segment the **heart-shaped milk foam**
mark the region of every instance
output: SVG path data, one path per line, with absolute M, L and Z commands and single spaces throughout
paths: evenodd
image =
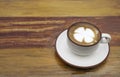
M 73 35 L 76 40 L 80 42 L 84 42 L 83 41 L 86 43 L 89 43 L 93 41 L 95 36 L 94 31 L 92 29 L 83 27 L 81 27 L 77 28 L 74 32 L 74 35 Z

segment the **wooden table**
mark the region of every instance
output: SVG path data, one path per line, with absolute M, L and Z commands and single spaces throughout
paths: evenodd
M 120 36 L 120 19 L 119 0 L 108 0 L 110 1 L 102 0 L 92 0 L 94 1 L 82 0 L 78 1 L 78 0 L 73 1 L 71 0 L 60 0 L 62 1 L 56 0 L 51 1 L 45 0 L 46 1 L 40 0 L 35 1 L 31 0 L 27 1 L 20 0 L 22 1 L 15 0 L 17 1 L 11 1 L 6 0 L 4 1 L 0 1 L 0 55 L 0 77 L 120 77 L 120 42 L 119 44 Z M 56 53 L 55 48 L 55 41 L 58 35 L 63 31 L 69 27 L 72 23 L 76 22 L 79 21 L 86 21 L 94 24 L 98 26 L 101 31 L 104 32 L 110 33 L 112 37 L 112 41 L 110 43 L 110 54 L 105 62 L 98 66 L 94 68 L 88 69 L 82 69 L 73 67 L 68 65 L 61 60 Z

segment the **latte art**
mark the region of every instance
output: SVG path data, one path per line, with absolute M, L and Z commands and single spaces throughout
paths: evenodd
M 90 42 L 94 41 L 95 35 L 93 30 L 89 28 L 81 27 L 77 28 L 74 32 L 73 36 L 75 37 L 73 38 L 80 42 L 90 43 Z
M 68 29 L 68 33 L 66 34 L 68 34 L 68 38 L 74 43 L 78 45 L 85 46 L 90 46 L 96 44 L 97 44 L 97 41 L 98 43 L 101 37 L 101 33 L 97 27 L 92 24 L 84 22 L 79 22 L 74 24 Z

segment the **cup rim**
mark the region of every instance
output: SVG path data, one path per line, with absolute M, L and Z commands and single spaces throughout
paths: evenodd
M 95 25 L 91 23 L 87 22 L 76 22 L 72 24 L 67 30 L 67 36 L 70 41 L 78 46 L 86 47 L 90 47 L 95 45 L 98 44 L 101 39 L 101 34 L 102 34 L 98 27 Z M 81 45 L 77 43 L 76 43 L 72 40 L 70 39 L 69 34 L 70 28 L 74 26 L 75 24 L 79 24 L 77 23 L 82 23 L 89 24 L 97 29 L 100 34 L 100 37 L 97 42 L 91 45 Z

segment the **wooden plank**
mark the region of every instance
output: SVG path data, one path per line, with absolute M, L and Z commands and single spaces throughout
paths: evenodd
M 120 22 L 120 17 L 114 17 L 110 16 L 112 17 L 26 17 L 28 18 L 22 17 L 1 17 L 0 20 L 0 48 L 18 47 L 53 47 L 55 43 L 55 39 L 57 38 L 58 34 L 60 34 L 63 30 L 67 29 L 70 25 L 76 22 L 82 21 L 87 22 L 93 23 L 94 24 L 98 27 L 100 28 L 101 32 L 107 33 L 111 34 L 112 38 L 112 40 L 110 44 L 114 46 L 120 46 L 120 43 L 118 43 L 120 39 Z
M 120 14 L 120 0 L 51 0 L 53 1 L 49 0 L 28 0 L 30 1 L 26 0 L 0 0 L 0 16 L 23 16 L 21 17 L 26 16 L 43 16 L 41 17 L 46 16 L 44 17 L 53 16 L 119 16 Z
M 111 52 L 108 58 L 105 62 L 98 66 L 94 68 L 90 69 L 82 69 L 76 68 L 69 66 L 60 59 L 57 55 L 54 48 L 40 48 L 42 47 L 36 48 L 20 48 L 0 49 L 0 76 L 3 77 L 90 77 L 88 76 L 97 77 L 119 77 L 120 75 L 120 59 L 119 61 L 120 55 L 120 45 L 119 47 L 115 46 L 111 46 Z

